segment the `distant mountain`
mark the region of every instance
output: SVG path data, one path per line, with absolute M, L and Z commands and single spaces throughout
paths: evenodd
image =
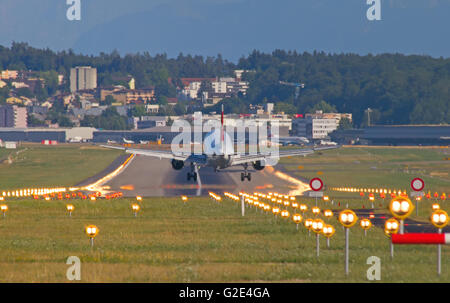
M 277 49 L 295 49 L 300 52 L 318 50 L 333 52 L 377 53 L 386 52 L 410 53 L 449 57 L 450 51 L 450 0 L 382 0 L 382 21 L 369 22 L 366 17 L 367 4 L 365 0 L 212 0 L 132 1 L 112 0 L 83 1 L 83 20 L 78 23 L 68 22 L 65 18 L 65 4 L 58 0 L 41 1 L 11 0 L 0 0 L 0 44 L 9 44 L 12 40 L 29 42 L 32 46 L 59 49 L 70 47 L 79 52 L 93 54 L 117 49 L 121 53 L 147 51 L 153 54 L 164 52 L 171 56 L 177 56 L 179 52 L 206 55 L 216 55 L 220 53 L 226 58 L 235 60 L 255 49 L 266 51 Z M 20 16 L 15 15 L 20 11 Z

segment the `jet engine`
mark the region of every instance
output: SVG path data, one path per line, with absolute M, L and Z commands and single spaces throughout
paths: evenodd
M 171 162 L 173 169 L 177 170 L 181 170 L 184 166 L 184 161 L 174 159 L 173 158 Z
M 261 161 L 258 160 L 258 161 L 253 162 L 252 164 L 254 169 L 258 171 L 260 171 L 264 169 L 265 167 L 266 166 L 262 165 Z

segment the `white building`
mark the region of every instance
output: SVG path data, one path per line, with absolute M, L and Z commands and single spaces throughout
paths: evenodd
M 70 88 L 71 92 L 74 92 L 82 90 L 94 89 L 97 88 L 97 69 L 90 67 L 76 67 L 71 69 L 70 74 Z
M 300 118 L 292 121 L 292 131 L 294 136 L 305 137 L 309 139 L 318 140 L 326 138 L 329 134 L 338 128 L 338 122 L 336 119 L 308 118 Z

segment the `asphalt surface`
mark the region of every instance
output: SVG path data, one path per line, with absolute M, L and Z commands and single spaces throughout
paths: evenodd
M 417 221 L 407 218 L 404 222 L 404 231 L 407 233 L 436 233 L 438 229 L 430 223 L 426 222 L 421 222 Z M 357 209 L 359 210 L 354 210 L 357 215 L 360 219 L 363 218 L 368 218 L 372 214 L 374 217 L 370 219 L 373 225 L 380 228 L 384 229 L 385 221 L 393 217 L 388 213 L 374 213 L 374 209 Z M 444 233 L 450 233 L 450 226 L 445 227 L 443 230 Z
M 151 196 L 208 195 L 208 191 L 216 191 L 219 193 L 226 191 L 233 193 L 238 193 L 241 189 L 248 192 L 261 191 L 277 191 L 285 193 L 296 189 L 299 186 L 291 181 L 287 181 L 277 176 L 282 167 L 278 165 L 274 168 L 269 167 L 262 171 L 249 170 L 252 174 L 252 180 L 242 182 L 240 178 L 242 170 L 242 167 L 234 167 L 216 172 L 212 168 L 204 167 L 199 170 L 201 184 L 201 188 L 197 182 L 192 181 L 187 181 L 187 174 L 190 170 L 189 166 L 179 171 L 174 170 L 171 165 L 170 160 L 164 159 L 161 160 L 151 157 L 137 155 L 122 172 L 114 178 L 105 184 L 109 191 L 115 192 L 119 191 L 123 192 L 124 196 Z

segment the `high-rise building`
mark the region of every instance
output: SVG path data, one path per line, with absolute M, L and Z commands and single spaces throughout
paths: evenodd
M 19 107 L 15 105 L 0 106 L 0 127 L 17 128 L 27 128 L 27 109 L 24 107 Z
M 76 67 L 71 69 L 70 76 L 70 88 L 71 92 L 74 92 L 82 90 L 94 89 L 97 88 L 97 69 L 90 67 Z

